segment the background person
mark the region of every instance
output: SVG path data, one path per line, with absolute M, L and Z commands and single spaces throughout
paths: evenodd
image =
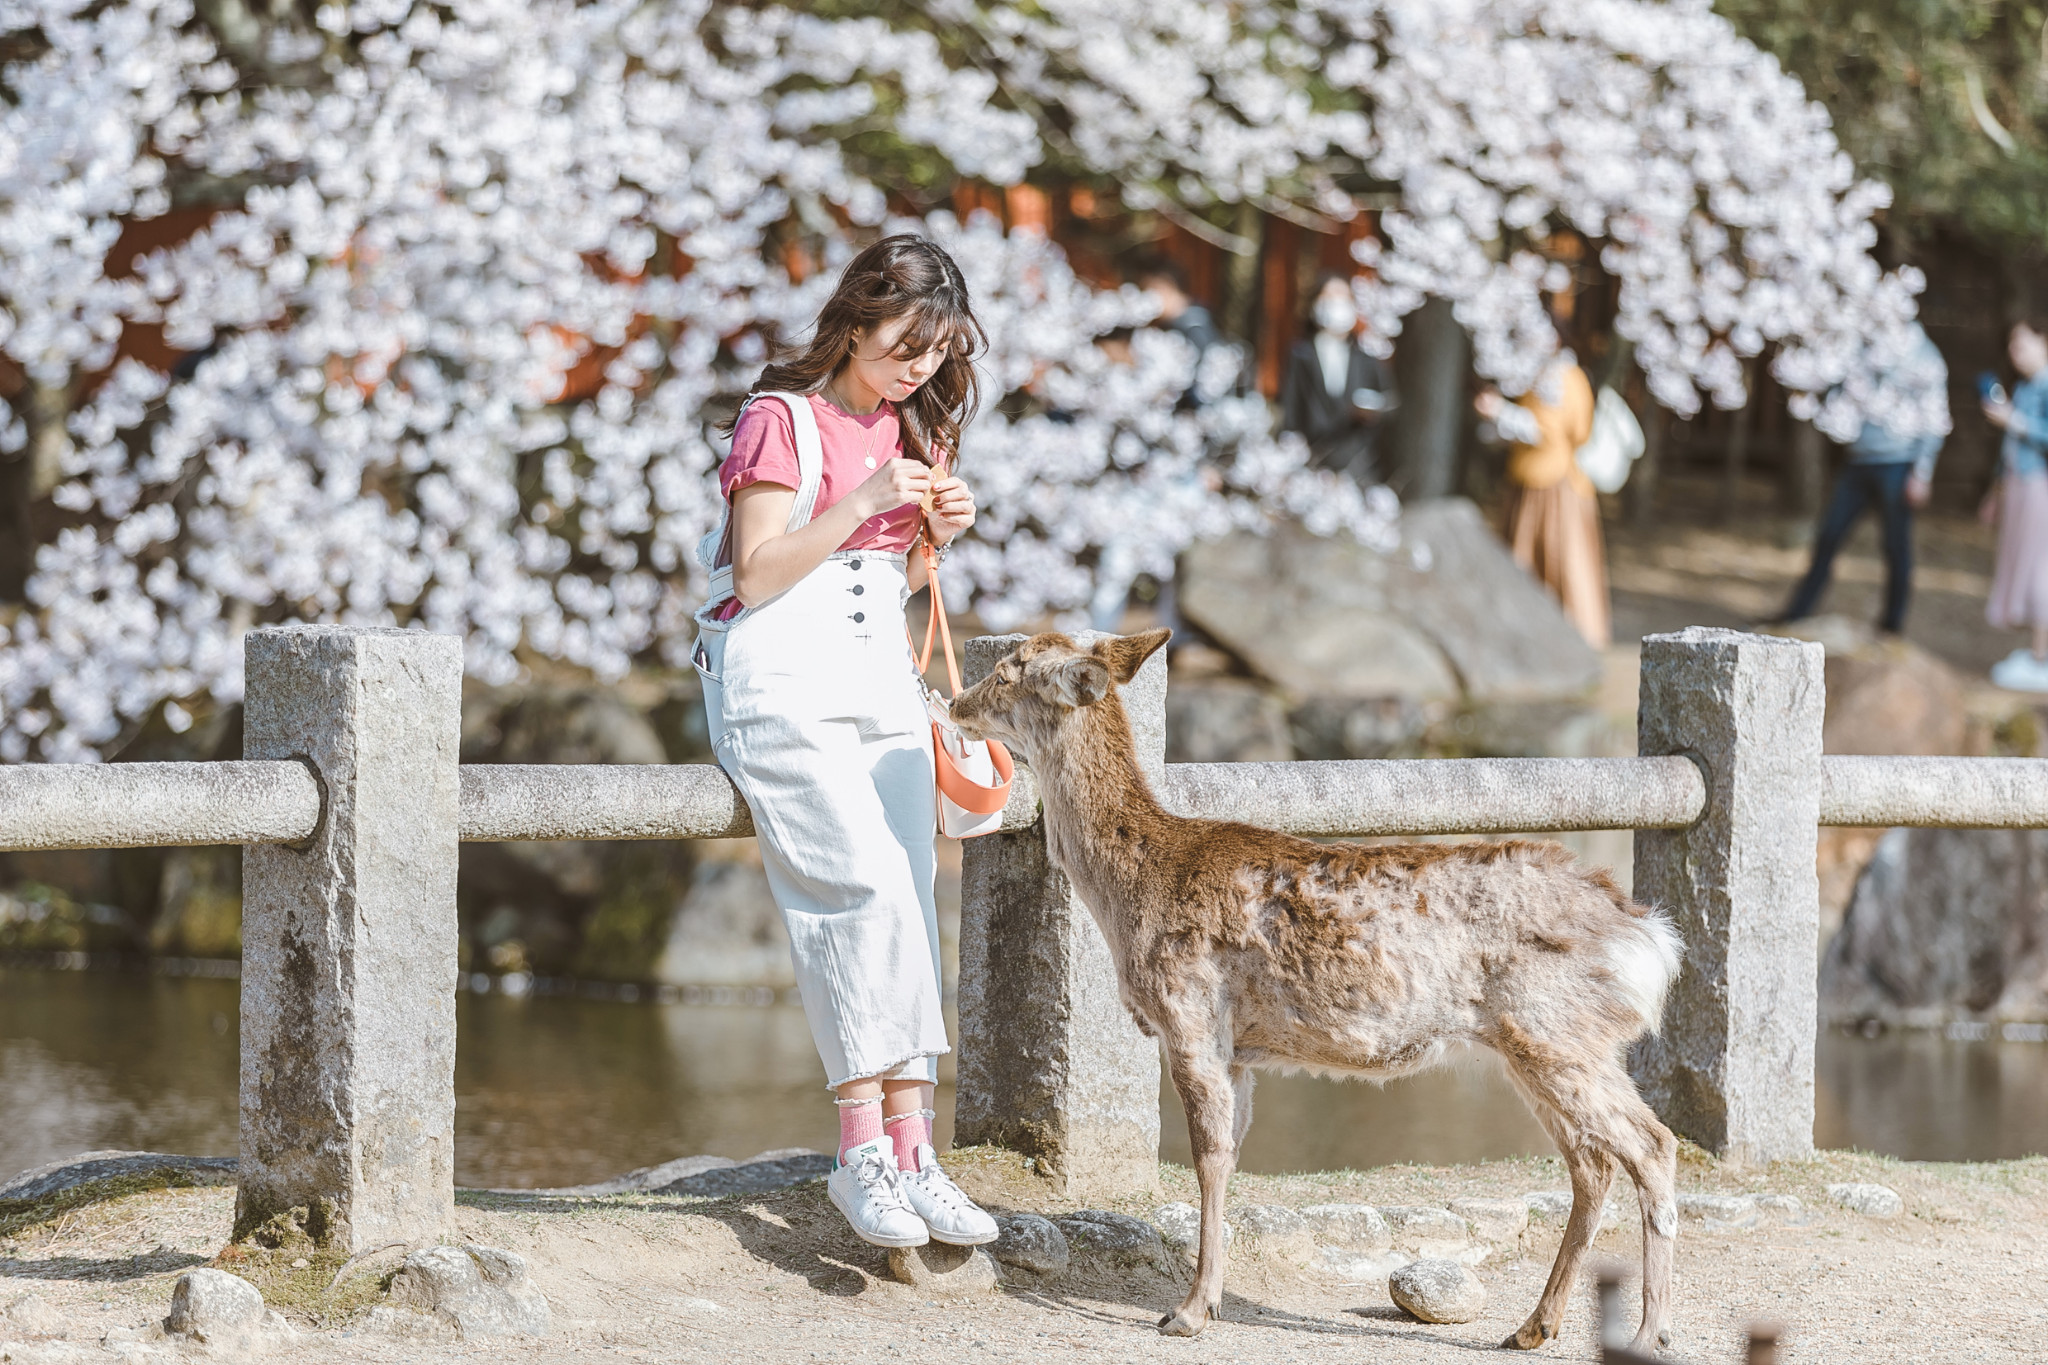
M 1932 474 L 1944 440 L 1940 434 L 1903 438 L 1875 423 L 1866 422 L 1848 447 L 1848 460 L 1839 475 L 1817 531 L 1809 567 L 1777 624 L 1809 617 L 1828 586 L 1835 557 L 1865 508 L 1875 503 L 1881 519 L 1887 572 L 1885 602 L 1878 628 L 1893 635 L 1901 632 L 1912 585 L 1912 511 L 1927 504 Z M 1914 396 L 1934 395 L 1944 402 L 1949 378 L 1945 361 L 1918 322 L 1912 323 L 1913 346 L 1884 376 L 1884 382 Z
M 1982 407 L 1987 420 L 2004 430 L 2000 478 L 1981 508 L 1981 516 L 1998 524 L 1998 543 L 1993 581 L 1986 610 L 1987 621 L 1995 627 L 2031 630 L 2031 649 L 2018 649 L 1991 668 L 1991 680 L 1999 686 L 2022 691 L 2048 691 L 2048 320 L 2030 319 L 2012 327 L 2007 351 L 2021 379 L 2007 402 L 1989 395 Z
M 1311 301 L 1310 335 L 1292 347 L 1282 387 L 1282 429 L 1304 435 L 1315 466 L 1346 472 L 1363 487 L 1378 481 L 1375 445 L 1398 402 L 1391 365 L 1363 349 L 1359 339 L 1361 323 L 1349 278 L 1331 272 L 1323 276 Z
M 1549 588 L 1581 635 L 1597 650 L 1610 642 L 1610 615 L 1597 493 L 1576 462 L 1576 451 L 1591 435 L 1595 400 L 1589 380 L 1569 349 L 1563 350 L 1526 393 L 1513 404 L 1489 386 L 1476 397 L 1475 406 L 1511 444 L 1506 473 L 1511 488 L 1507 510 L 1508 538 L 1513 556 L 1522 567 Z
M 765 369 L 754 390 L 795 396 L 750 400 L 737 419 L 719 482 L 731 506 L 727 532 L 732 598 L 701 610 L 697 653 L 714 753 L 751 806 L 768 881 L 786 922 L 803 1007 L 840 1110 L 841 1134 L 827 1192 L 859 1237 L 882 1246 L 992 1242 L 998 1227 L 940 1170 L 930 1141 L 936 1058 L 949 1050 L 941 1004 L 939 935 L 934 898 L 936 805 L 932 736 L 923 686 L 911 658 L 903 606 L 926 577 L 921 557 L 905 566 L 927 499 L 929 534 L 942 549 L 975 521 L 972 493 L 946 469 L 977 396 L 972 357 L 986 343 L 958 267 L 936 243 L 901 234 L 873 244 L 849 262 L 805 349 Z M 824 467 L 808 517 L 799 505 L 799 445 L 814 422 Z

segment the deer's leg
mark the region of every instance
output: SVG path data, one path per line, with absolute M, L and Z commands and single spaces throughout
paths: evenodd
M 1190 1055 L 1169 1042 L 1169 1068 L 1184 1105 L 1201 1197 L 1200 1243 L 1195 1281 L 1179 1308 L 1161 1320 L 1159 1330 L 1166 1335 L 1193 1336 L 1220 1312 L 1224 1274 L 1224 1216 L 1228 1183 L 1235 1166 L 1237 1125 L 1234 1080 L 1245 1074 L 1206 1048 L 1203 1055 Z M 1242 1081 L 1248 1099 L 1250 1081 Z
M 1604 1088 L 1609 1098 L 1603 1107 L 1611 1117 L 1610 1145 L 1636 1187 L 1641 1213 L 1643 1241 L 1643 1318 L 1632 1349 L 1645 1355 L 1667 1342 L 1677 1219 L 1675 1200 L 1676 1141 L 1671 1133 L 1655 1116 L 1619 1069 Z
M 1243 1141 L 1252 1119 L 1255 1075 L 1248 1066 L 1233 1064 L 1230 1070 L 1233 1095 L 1233 1122 L 1231 1131 L 1233 1152 L 1241 1150 Z
M 1512 1078 L 1530 1101 L 1532 1110 L 1558 1146 L 1573 1185 L 1573 1204 L 1564 1235 L 1544 1291 L 1528 1320 L 1501 1344 L 1506 1349 L 1534 1350 L 1558 1335 L 1570 1293 L 1595 1236 L 1614 1175 L 1613 1159 L 1591 1140 L 1588 1130 L 1556 1100 L 1565 1097 L 1544 1083 L 1548 1077 L 1532 1073 L 1523 1058 L 1504 1051 Z

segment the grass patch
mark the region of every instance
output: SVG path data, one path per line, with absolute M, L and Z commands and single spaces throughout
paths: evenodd
M 265 1247 L 248 1240 L 230 1245 L 214 1258 L 212 1266 L 246 1279 L 260 1291 L 266 1304 L 299 1324 L 325 1330 L 343 1326 L 383 1301 L 394 1269 L 378 1265 L 361 1265 L 341 1275 L 350 1258 L 340 1251 L 320 1247 L 301 1236 L 278 1247 Z
M 112 1176 L 61 1189 L 35 1199 L 0 1200 L 0 1240 L 11 1239 L 56 1223 L 66 1214 L 91 1205 L 115 1201 L 133 1195 L 178 1188 L 209 1187 L 231 1182 L 207 1172 L 174 1168 L 163 1168 Z

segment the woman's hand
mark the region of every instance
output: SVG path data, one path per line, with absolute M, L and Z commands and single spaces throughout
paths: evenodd
M 936 544 L 946 544 L 971 527 L 975 521 L 976 505 L 971 491 L 962 479 L 950 475 L 937 477 L 931 486 L 931 494 L 928 505 L 933 537 Z
M 1987 401 L 1981 404 L 1983 414 L 1990 423 L 2002 429 L 2009 427 L 2013 413 L 2013 406 L 2011 402 L 1995 403 Z
M 1996 525 L 2001 498 L 2002 480 L 1994 483 L 1980 503 L 1978 513 L 1979 521 L 1988 526 Z
M 1474 407 L 1479 416 L 1489 421 L 1497 420 L 1505 404 L 1503 397 L 1498 389 L 1489 386 L 1482 389 L 1474 398 Z
M 933 487 L 933 471 L 919 460 L 899 457 L 887 461 L 857 487 L 850 500 L 854 501 L 863 521 L 891 512 L 907 504 L 921 502 Z

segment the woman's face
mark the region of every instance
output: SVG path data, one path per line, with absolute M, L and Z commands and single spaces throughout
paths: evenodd
M 853 351 L 846 367 L 846 378 L 854 385 L 892 403 L 904 402 L 940 368 L 949 350 L 946 337 L 919 355 L 904 357 L 897 354 L 903 336 L 913 320 L 907 314 L 870 328 L 855 331 Z
M 2013 327 L 2009 340 L 2009 355 L 2016 369 L 2024 376 L 2030 377 L 2048 365 L 2048 339 L 2024 323 Z

